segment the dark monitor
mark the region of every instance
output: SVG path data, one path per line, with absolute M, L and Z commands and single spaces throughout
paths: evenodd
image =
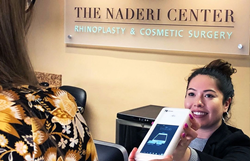
M 152 124 L 152 123 L 158 115 L 161 110 L 165 106 L 150 105 L 146 105 L 148 106 L 145 106 L 129 110 L 117 113 L 116 128 L 116 143 L 121 145 L 125 147 L 129 154 L 134 147 L 139 147 L 140 144 L 147 133 Z

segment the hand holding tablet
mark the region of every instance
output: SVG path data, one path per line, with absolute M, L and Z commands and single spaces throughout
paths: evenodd
M 166 158 L 167 155 L 172 155 L 178 144 L 180 140 L 180 138 L 183 132 L 183 127 L 192 125 L 191 124 L 189 120 L 189 119 L 191 112 L 189 109 L 171 108 L 163 108 L 157 117 L 155 121 L 149 130 L 138 149 L 135 154 L 135 160 L 138 161 L 146 161 L 156 159 L 162 159 Z M 168 161 L 171 157 L 169 158 L 167 157 Z

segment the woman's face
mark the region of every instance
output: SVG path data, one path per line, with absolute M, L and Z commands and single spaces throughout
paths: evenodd
M 205 75 L 196 75 L 190 82 L 186 92 L 185 103 L 185 108 L 187 108 L 191 110 L 194 117 L 201 125 L 201 129 L 217 129 L 221 124 L 222 116 L 225 111 L 226 113 L 230 102 L 230 100 L 226 101 L 225 105 L 224 103 L 223 105 L 223 95 L 222 93 L 217 87 L 215 79 L 214 79 L 209 76 Z

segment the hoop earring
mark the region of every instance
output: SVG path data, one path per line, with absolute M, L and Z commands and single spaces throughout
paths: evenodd
M 225 121 L 224 117 L 226 117 L 230 114 L 227 112 L 223 113 L 223 114 L 222 120 Z M 227 115 L 224 116 L 225 113 Z

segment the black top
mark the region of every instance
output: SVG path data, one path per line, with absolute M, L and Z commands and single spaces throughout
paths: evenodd
M 250 161 L 250 138 L 242 132 L 242 130 L 232 127 L 227 125 L 223 122 L 221 126 L 214 132 L 208 140 L 203 150 L 203 152 L 197 151 L 198 154 L 201 161 Z

